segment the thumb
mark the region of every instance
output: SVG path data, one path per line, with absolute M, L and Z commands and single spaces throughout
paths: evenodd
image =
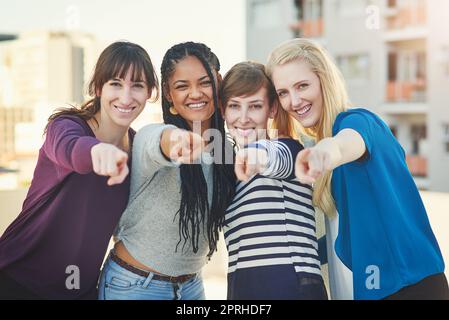
M 311 151 L 310 149 L 304 149 L 298 153 L 295 164 L 295 174 L 298 180 L 302 183 L 309 183 L 314 182 L 309 178 L 307 173 L 309 170 L 309 165 L 308 163 Z
M 122 151 L 123 150 L 117 150 L 117 152 L 115 154 L 115 158 L 117 163 L 122 163 L 127 161 L 128 159 L 128 155 L 127 153 Z
M 110 186 L 117 184 L 119 184 L 123 182 L 129 173 L 129 169 L 126 163 L 120 166 L 118 174 L 114 176 L 112 176 L 108 179 L 107 184 Z
M 237 179 L 241 181 L 245 181 L 247 179 L 246 172 L 246 168 L 247 162 L 246 164 L 247 153 L 242 150 L 236 154 L 235 163 L 235 172 Z
M 307 163 L 309 160 L 310 155 L 311 151 L 312 150 L 308 148 L 300 151 L 297 156 L 297 163 L 299 162 L 303 163 Z

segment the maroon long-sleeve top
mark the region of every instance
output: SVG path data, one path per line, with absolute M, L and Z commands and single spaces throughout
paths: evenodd
M 91 148 L 100 142 L 85 121 L 75 116 L 61 116 L 51 122 L 47 131 L 45 141 L 40 151 L 32 182 L 21 212 L 0 238 L 0 270 L 37 295 L 49 299 L 95 299 L 97 281 L 104 256 L 111 236 L 128 201 L 130 180 L 129 175 L 121 185 L 107 186 L 108 177 L 96 175 L 93 171 L 91 157 Z M 130 128 L 129 134 L 131 143 L 135 132 Z M 128 167 L 132 163 L 129 158 Z

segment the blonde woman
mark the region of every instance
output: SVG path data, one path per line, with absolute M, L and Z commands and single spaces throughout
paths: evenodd
M 404 151 L 387 126 L 377 115 L 363 108 L 349 109 L 349 101 L 343 80 L 337 68 L 326 51 L 314 42 L 304 39 L 294 39 L 280 45 L 271 53 L 267 66 L 267 73 L 272 79 L 282 107 L 317 141 L 316 146 L 299 152 L 296 161 L 296 175 L 302 183 L 314 184 L 313 203 L 331 217 L 338 213 L 338 234 L 335 244 L 335 251 L 346 267 L 352 271 L 354 299 L 449 299 L 447 280 L 444 275 L 444 262 L 436 239 L 433 233 L 420 195 L 406 164 Z

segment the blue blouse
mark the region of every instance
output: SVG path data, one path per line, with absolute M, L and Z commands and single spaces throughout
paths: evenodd
M 337 117 L 333 127 L 333 135 L 346 128 L 352 129 L 358 132 L 365 142 L 367 153 L 360 159 L 334 169 L 331 184 L 332 192 L 339 215 L 339 232 L 335 245 L 336 252 L 342 261 L 353 273 L 354 299 L 381 299 L 396 292 L 402 288 L 416 283 L 428 276 L 444 272 L 444 262 L 437 242 L 432 230 L 420 195 L 406 164 L 404 151 L 387 126 L 379 117 L 367 110 L 359 108 L 340 113 Z

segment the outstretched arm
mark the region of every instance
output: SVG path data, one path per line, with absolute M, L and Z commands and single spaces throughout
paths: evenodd
M 317 178 L 327 171 L 331 171 L 337 167 L 344 164 L 360 159 L 365 153 L 367 151 L 364 140 L 358 132 L 352 129 L 343 129 L 331 138 L 326 138 L 318 142 L 314 147 L 300 151 L 296 159 L 295 172 L 297 177 L 300 182 L 310 184 L 315 182 Z
M 167 128 L 162 133 L 160 143 L 161 150 L 165 157 L 170 159 L 175 162 L 182 163 L 192 163 L 199 158 L 204 149 L 205 145 L 203 138 L 199 135 L 190 131 L 179 129 Z
M 99 175 L 112 177 L 108 181 L 108 185 L 121 184 L 128 174 L 129 170 L 127 164 L 128 157 L 127 153 L 121 150 L 112 144 L 102 143 L 94 137 L 87 135 L 84 128 L 78 123 L 69 119 L 62 118 L 54 120 L 49 124 L 45 141 L 43 146 L 43 150 L 49 159 L 62 168 L 82 174 L 86 174 L 92 171 Z
M 62 118 L 57 118 L 51 122 L 48 126 L 44 143 L 42 149 L 48 158 L 54 163 L 65 170 L 72 171 L 82 174 L 86 174 L 93 171 L 93 166 L 91 156 L 91 149 L 101 142 L 94 137 L 87 135 L 84 128 L 78 123 L 70 119 Z
M 236 175 L 239 180 L 246 181 L 254 175 L 257 174 L 276 179 L 286 179 L 293 174 L 294 164 L 294 160 L 296 155 L 300 149 L 300 145 L 295 140 L 295 144 L 287 140 L 281 141 L 260 140 L 251 144 L 246 148 L 239 151 L 236 155 L 235 169 Z

